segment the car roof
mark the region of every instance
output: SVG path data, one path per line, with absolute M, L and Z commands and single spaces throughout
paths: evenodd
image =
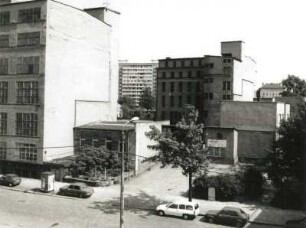
M 18 177 L 18 175 L 14 174 L 6 174 L 3 176 L 10 177 Z
M 84 183 L 80 182 L 76 182 L 74 183 L 69 184 L 71 185 L 75 185 L 83 187 L 87 187 L 88 186 Z
M 170 202 L 176 204 L 182 204 L 191 205 L 195 205 L 198 203 L 186 201 L 173 201 L 175 202 Z
M 221 209 L 224 210 L 229 210 L 236 211 L 240 211 L 243 209 L 236 207 L 227 206 Z

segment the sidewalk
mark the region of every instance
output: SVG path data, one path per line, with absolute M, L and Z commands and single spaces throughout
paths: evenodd
M 185 192 L 188 185 L 188 178 L 182 175 L 180 171 L 175 169 L 160 169 L 157 165 L 156 167 L 152 167 L 150 171 L 145 172 L 141 175 L 133 178 L 129 181 L 125 183 L 125 192 L 126 210 L 133 209 L 154 210 L 157 205 L 162 202 L 168 202 L 180 200 L 188 200 L 183 193 Z M 306 212 L 291 210 L 286 210 L 270 207 L 266 207 L 253 204 L 246 204 L 235 202 L 223 202 L 194 199 L 192 200 L 199 204 L 202 216 L 209 210 L 219 210 L 226 206 L 232 206 L 241 208 L 247 212 L 250 216 L 250 222 L 253 223 L 267 224 L 283 226 L 287 220 L 298 219 L 302 217 L 306 217 Z M 56 194 L 60 187 L 69 183 L 55 182 L 55 193 L 43 193 L 39 192 L 40 184 L 40 180 L 26 178 L 22 178 L 22 183 L 18 186 L 12 188 L 1 186 L 0 187 L 11 190 L 56 197 L 63 197 L 68 198 L 65 196 L 60 196 Z M 116 203 L 118 201 L 120 193 L 120 185 L 114 185 L 106 187 L 94 187 L 94 194 L 89 198 L 84 200 L 95 202 L 107 203 L 111 201 Z M 69 197 L 72 199 L 81 200 L 81 199 Z

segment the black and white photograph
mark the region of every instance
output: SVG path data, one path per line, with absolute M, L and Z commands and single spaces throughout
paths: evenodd
M 306 2 L 302 0 L 44 0 L 0 0 L 0 228 L 204 228 L 306 228 L 306 70 L 304 66 L 306 47 Z

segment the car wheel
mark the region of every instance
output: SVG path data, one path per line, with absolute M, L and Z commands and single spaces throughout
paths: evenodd
M 9 183 L 8 186 L 11 187 L 12 187 L 12 183 Z
M 186 214 L 184 214 L 183 217 L 183 219 L 188 220 L 189 218 L 190 217 Z
M 236 223 L 236 227 L 239 228 L 243 227 L 243 226 L 242 222 L 238 221 Z
M 209 223 L 213 223 L 214 221 L 215 220 L 211 217 L 210 217 L 207 219 Z
M 164 216 L 165 215 L 164 211 L 160 210 L 159 212 L 158 210 L 158 215 L 160 216 Z

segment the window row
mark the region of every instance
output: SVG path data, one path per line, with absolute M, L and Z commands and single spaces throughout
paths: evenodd
M 16 144 L 16 148 L 10 148 L 10 150 L 17 150 L 19 154 L 19 158 L 20 160 L 33 161 L 37 161 L 37 148 L 35 144 L 17 143 Z M 0 142 L 0 159 L 7 159 L 7 149 L 6 142 Z
M 199 77 L 197 78 L 201 77 L 202 74 L 201 71 L 197 70 L 199 71 L 191 71 L 183 72 L 181 71 L 177 72 L 171 71 L 173 72 L 161 72 L 161 77 L 163 78 L 167 78 L 169 76 L 171 78 L 176 78 L 178 76 L 180 78 L 187 77 L 191 78 L 192 77 Z
M 159 64 L 160 67 L 166 67 L 166 68 L 170 67 L 174 68 L 179 67 L 203 67 L 207 69 L 211 69 L 214 67 L 214 63 L 205 63 L 207 62 L 203 59 L 195 59 L 193 60 L 167 60 L 161 61 L 165 64 Z
M 37 74 L 39 73 L 40 57 L 38 56 L 31 56 L 27 57 L 21 57 L 17 58 L 16 67 L 16 73 L 19 74 Z M 7 75 L 9 72 L 9 59 L 7 58 L 0 58 L 0 75 Z
M 40 43 L 40 32 L 33 32 L 29 33 L 18 33 L 17 36 L 17 46 L 32 46 L 39 45 Z M 0 35 L 0 47 L 10 47 L 10 38 L 8 34 L 4 35 Z
M 18 22 L 32 22 L 36 21 L 41 20 L 41 8 L 37 7 L 36 8 L 24 9 L 19 10 L 18 13 Z M 10 11 L 2 11 L 4 12 L 0 12 L 0 25 L 2 25 L 9 24 L 11 21 L 11 16 Z
M 38 135 L 38 115 L 34 113 L 16 113 L 16 129 L 15 127 L 16 132 L 16 136 L 35 137 L 39 136 Z M 8 123 L 7 117 L 7 113 L 1 112 L 0 115 L 0 135 L 7 135 L 7 128 L 8 130 L 7 121 Z
M 186 96 L 161 96 L 161 107 L 163 107 L 163 108 L 169 105 L 171 106 L 169 107 L 183 107 L 183 104 L 189 104 L 194 105 L 197 107 L 201 106 L 200 105 L 201 96 L 196 96 L 195 99 L 195 105 L 194 102 L 194 96 L 188 95 Z
M 201 91 L 200 82 L 194 82 L 188 81 L 190 82 L 185 82 L 179 81 L 181 82 L 162 82 L 161 85 L 161 92 L 169 92 L 167 91 L 173 92 L 194 92 L 193 89 L 194 88 L 195 88 L 195 92 L 199 92 Z M 168 90 L 167 90 L 167 86 L 170 89 Z M 184 88 L 185 86 L 185 90 Z
M 16 93 L 17 91 L 16 102 L 18 104 L 38 104 L 39 100 L 39 85 L 37 81 L 20 81 L 16 83 Z M 7 104 L 8 102 L 8 82 L 4 81 L 0 81 L 0 104 Z

